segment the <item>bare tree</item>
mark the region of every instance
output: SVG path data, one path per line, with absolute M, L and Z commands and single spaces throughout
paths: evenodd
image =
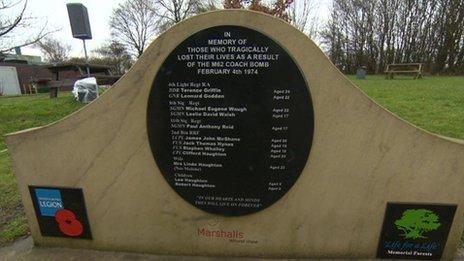
M 166 23 L 171 25 L 179 22 L 194 14 L 198 13 L 203 8 L 208 8 L 208 4 L 214 5 L 213 1 L 211 1 L 205 5 L 205 1 L 199 0 L 155 0 L 156 5 L 155 6 L 157 15 L 165 21 Z
M 200 1 L 196 11 L 197 14 L 210 11 L 219 10 L 220 8 L 220 7 L 217 0 L 203 0 L 201 1 Z
M 318 21 L 320 21 L 318 14 L 320 9 L 320 5 L 319 1 L 313 0 L 298 0 L 293 2 L 290 6 L 289 11 L 290 20 L 291 24 L 303 32 L 307 34 L 312 38 L 316 37 L 320 26 Z
M 162 21 L 157 15 L 155 11 L 155 3 L 151 0 L 126 0 L 124 3 L 120 4 L 113 11 L 110 21 L 111 35 L 118 41 L 125 45 L 130 52 L 137 57 L 138 57 L 142 54 L 144 50 L 158 33 L 161 31 Z
M 71 46 L 56 39 L 47 37 L 41 40 L 36 44 L 39 48 L 45 55 L 45 57 L 46 61 L 51 62 L 63 62 L 67 60 L 69 56 L 69 53 L 71 49 Z
M 36 43 L 52 32 L 47 30 L 47 26 L 46 21 L 42 23 L 37 21 L 39 19 L 27 15 L 26 12 L 28 1 L 26 0 L 0 0 L 0 53 L 4 53 L 12 50 L 16 47 L 22 47 Z M 27 30 L 27 33 L 24 31 Z
M 345 72 L 354 72 L 358 66 L 367 66 L 368 71 L 380 74 L 388 63 L 422 62 L 431 73 L 441 73 L 460 74 L 464 73 L 464 0 L 371 0 L 333 0 L 331 18 L 322 35 L 330 57 Z
M 95 53 L 99 55 L 103 63 L 107 65 L 111 66 L 111 70 L 113 74 L 121 75 L 125 73 L 129 70 L 133 63 L 133 61 L 130 55 L 127 51 L 124 45 L 118 42 L 113 40 L 108 42 L 104 44 L 99 48 L 93 51 Z
M 464 61 L 462 55 L 464 52 L 464 0 L 441 0 L 438 10 L 441 15 L 437 22 L 436 38 L 436 57 L 434 67 L 434 71 L 438 73 L 457 73 L 460 69 L 460 73 L 464 73 Z
M 292 21 L 291 20 L 291 16 L 290 12 L 291 6 L 297 1 L 291 0 L 275 0 L 271 1 L 255 0 L 223 0 L 223 7 L 226 9 L 246 9 L 266 13 L 272 15 L 288 22 Z

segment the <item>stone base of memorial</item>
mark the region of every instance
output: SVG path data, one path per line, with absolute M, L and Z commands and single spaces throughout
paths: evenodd
M 422 259 L 453 258 L 463 229 L 464 177 L 464 142 L 432 134 L 413 126 L 380 107 L 346 79 L 308 37 L 285 22 L 267 15 L 248 11 L 230 10 L 213 12 L 193 17 L 176 25 L 156 39 L 135 64 L 109 91 L 83 109 L 51 125 L 7 135 L 7 142 L 34 241 L 37 245 L 129 251 L 161 254 L 268 257 L 353 258 L 399 258 Z

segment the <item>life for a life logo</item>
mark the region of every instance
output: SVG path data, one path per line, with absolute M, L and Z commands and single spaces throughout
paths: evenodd
M 30 186 L 29 187 L 30 192 L 42 236 L 66 237 L 90 239 L 92 238 L 86 211 L 82 189 L 72 188 L 40 187 Z
M 428 260 L 435 259 L 439 259 L 442 255 L 452 223 L 456 209 L 456 205 L 421 204 L 405 203 L 388 203 L 386 209 L 382 231 L 380 237 L 377 253 L 377 258 L 402 259 L 423 259 Z
M 437 230 L 441 225 L 439 216 L 431 210 L 420 208 L 422 209 L 408 209 L 404 211 L 401 218 L 395 221 L 396 228 L 403 232 L 399 235 L 407 239 L 414 239 L 427 238 L 426 233 Z

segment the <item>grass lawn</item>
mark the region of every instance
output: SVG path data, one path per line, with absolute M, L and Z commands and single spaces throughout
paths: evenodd
M 438 134 L 455 138 L 464 139 L 464 77 L 426 77 L 422 79 L 415 80 L 410 77 L 402 77 L 391 80 L 387 80 L 382 76 L 369 76 L 364 80 L 358 80 L 353 76 L 348 77 L 365 92 L 369 96 L 395 114 L 419 127 Z
M 367 94 L 380 104 L 399 116 L 416 125 L 432 132 L 456 138 L 464 139 L 464 77 L 428 77 L 418 80 L 414 80 L 409 77 L 402 77 L 392 80 L 385 80 L 383 76 L 369 76 L 364 80 L 358 80 L 353 76 L 348 77 Z M 83 105 L 73 100 L 70 93 L 60 93 L 59 99 L 49 99 L 47 94 L 33 96 L 11 97 L 13 98 L 0 97 L 0 151 L 5 150 L 4 134 L 28 128 L 40 126 L 57 120 L 83 106 Z M 7 152 L 0 152 L 0 246 L 20 236 L 27 234 L 28 230 L 16 184 L 11 167 L 11 163 Z
M 55 121 L 67 115 L 83 106 L 83 105 L 73 100 L 70 92 L 61 92 L 58 99 L 50 99 L 48 94 L 30 95 L 26 95 L 18 97 L 0 97 L 0 199 L 0 246 L 21 236 L 25 235 L 29 232 L 19 193 L 17 187 L 12 170 L 11 161 L 7 152 L 3 136 L 8 133 L 47 124 Z
M 48 94 L 28 95 L 12 97 L 0 97 L 0 134 L 2 137 L 0 140 L 0 151 L 4 150 L 6 147 L 3 136 L 5 134 L 25 129 L 39 126 L 53 122 L 67 115 L 81 107 L 83 105 L 74 101 L 70 92 L 60 92 L 58 99 L 50 99 Z
M 22 205 L 21 200 L 13 174 L 11 163 L 7 152 L 5 151 L 0 153 L 0 230 L 0 246 L 3 244 L 28 233 L 28 228 L 27 223 Z

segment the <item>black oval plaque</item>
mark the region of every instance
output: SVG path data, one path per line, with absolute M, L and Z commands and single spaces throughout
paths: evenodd
M 156 162 L 169 185 L 183 198 L 196 207 L 211 213 L 230 216 L 244 215 L 262 210 L 279 200 L 294 184 L 305 166 L 311 147 L 314 124 L 312 103 L 306 82 L 296 64 L 285 50 L 270 38 L 254 30 L 239 26 L 216 26 L 197 32 L 178 45 L 166 59 L 156 75 L 148 101 L 147 122 L 149 142 Z

